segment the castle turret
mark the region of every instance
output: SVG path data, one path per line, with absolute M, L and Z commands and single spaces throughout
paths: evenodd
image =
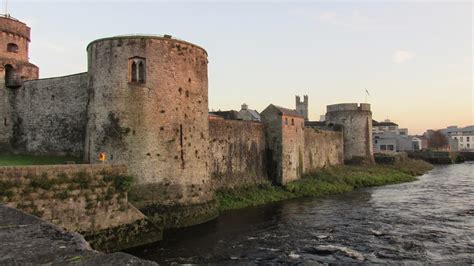
M 165 37 L 149 36 L 124 36 L 101 39 L 91 42 L 87 48 L 88 53 L 90 101 L 88 108 L 88 120 L 85 153 L 86 161 L 96 164 L 99 153 L 104 152 L 109 163 L 123 163 L 127 165 L 130 173 L 137 179 L 130 193 L 130 200 L 147 215 L 164 221 L 166 227 L 179 227 L 203 222 L 215 217 L 217 213 L 209 172 L 208 86 L 207 65 L 207 52 L 200 47 L 184 41 L 177 40 L 165 35 Z
M 372 113 L 370 109 L 370 104 L 347 103 L 345 104 L 327 105 L 326 122 L 329 125 L 338 125 L 343 127 L 344 151 L 344 160 L 347 162 L 374 163 L 372 144 Z
M 300 96 L 296 96 L 295 99 L 295 108 L 298 113 L 302 116 L 304 117 L 305 121 L 308 121 L 308 96 L 306 95 L 304 95 L 304 101 L 302 102 L 300 98 Z
M 30 29 L 26 24 L 15 19 L 7 15 L 0 15 L 0 73 L 2 73 L 0 79 L 0 148 L 7 149 L 10 145 L 10 141 L 12 136 L 12 132 L 14 116 L 14 99 L 16 94 L 16 90 L 22 86 L 24 80 L 38 79 L 38 68 L 29 62 L 28 51 L 28 47 L 30 40 Z
M 26 80 L 37 79 L 38 77 L 38 68 L 29 62 L 29 54 L 30 28 L 25 24 L 7 15 L 5 16 L 0 16 L 0 63 L 4 74 L 6 87 L 11 88 L 16 88 L 22 86 L 22 81 Z

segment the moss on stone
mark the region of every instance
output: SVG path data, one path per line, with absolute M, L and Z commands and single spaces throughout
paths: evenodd
M 146 218 L 131 223 L 96 231 L 80 232 L 91 245 L 95 249 L 100 251 L 109 253 L 133 247 L 144 245 L 158 241 L 162 239 L 162 230 Z
M 156 224 L 164 228 L 180 228 L 203 223 L 212 220 L 218 216 L 217 202 L 213 200 L 205 203 L 185 205 L 170 205 L 168 206 L 155 204 L 139 209 Z
M 134 181 L 134 177 L 125 175 L 105 175 L 104 177 L 104 181 L 113 183 L 114 186 L 116 190 L 121 192 L 125 192 L 129 191 Z

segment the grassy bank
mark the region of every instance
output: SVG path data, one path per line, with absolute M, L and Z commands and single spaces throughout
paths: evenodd
M 0 153 L 0 166 L 13 166 L 36 165 L 43 165 L 64 164 L 67 162 L 72 162 L 79 163 L 82 161 L 78 158 L 72 157 L 50 156 L 42 156 L 24 155 L 10 154 Z
M 394 165 L 353 166 L 349 165 L 331 168 L 311 173 L 306 174 L 302 179 L 289 183 L 285 186 L 273 186 L 269 183 L 254 187 L 248 187 L 234 190 L 218 191 L 217 196 L 220 211 L 249 207 L 282 200 L 300 197 L 319 196 L 348 192 L 358 188 L 384 185 L 412 181 L 416 180 L 416 176 L 424 173 L 432 169 L 432 165 L 420 160 L 410 160 Z

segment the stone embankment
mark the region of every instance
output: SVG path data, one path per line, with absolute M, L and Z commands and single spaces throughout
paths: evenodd
M 0 203 L 13 207 L 34 215 L 54 224 L 68 231 L 82 234 L 93 248 L 105 252 L 111 252 L 142 245 L 160 240 L 162 235 L 160 228 L 150 221 L 147 217 L 128 202 L 128 190 L 134 179 L 127 175 L 127 168 L 122 165 L 113 165 L 103 164 L 85 165 L 57 165 L 6 167 L 0 167 Z
M 34 216 L 4 205 L 0 205 L 0 265 L 29 264 L 57 264 L 73 263 L 81 265 L 157 265 L 156 263 L 140 259 L 130 255 L 120 252 L 108 254 L 101 253 L 92 249 L 82 236 L 76 233 L 67 232 L 52 224 L 42 220 Z

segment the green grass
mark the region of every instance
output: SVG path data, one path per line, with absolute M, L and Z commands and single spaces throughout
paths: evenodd
M 6 154 L 0 153 L 0 166 L 14 166 L 37 165 L 46 165 L 63 164 L 69 161 L 73 161 L 77 163 L 81 163 L 81 158 L 71 157 L 49 156 L 40 156 L 26 155 Z
M 219 204 L 219 210 L 221 211 L 259 205 L 299 197 L 322 196 L 347 192 L 359 188 L 414 181 L 417 175 L 420 175 L 432 169 L 431 165 L 423 161 L 413 160 L 409 160 L 395 165 L 385 165 L 359 166 L 349 165 L 330 168 L 315 172 L 305 174 L 302 179 L 288 183 L 286 186 L 274 186 L 269 183 L 253 187 L 248 187 L 232 190 L 218 191 L 216 196 Z

